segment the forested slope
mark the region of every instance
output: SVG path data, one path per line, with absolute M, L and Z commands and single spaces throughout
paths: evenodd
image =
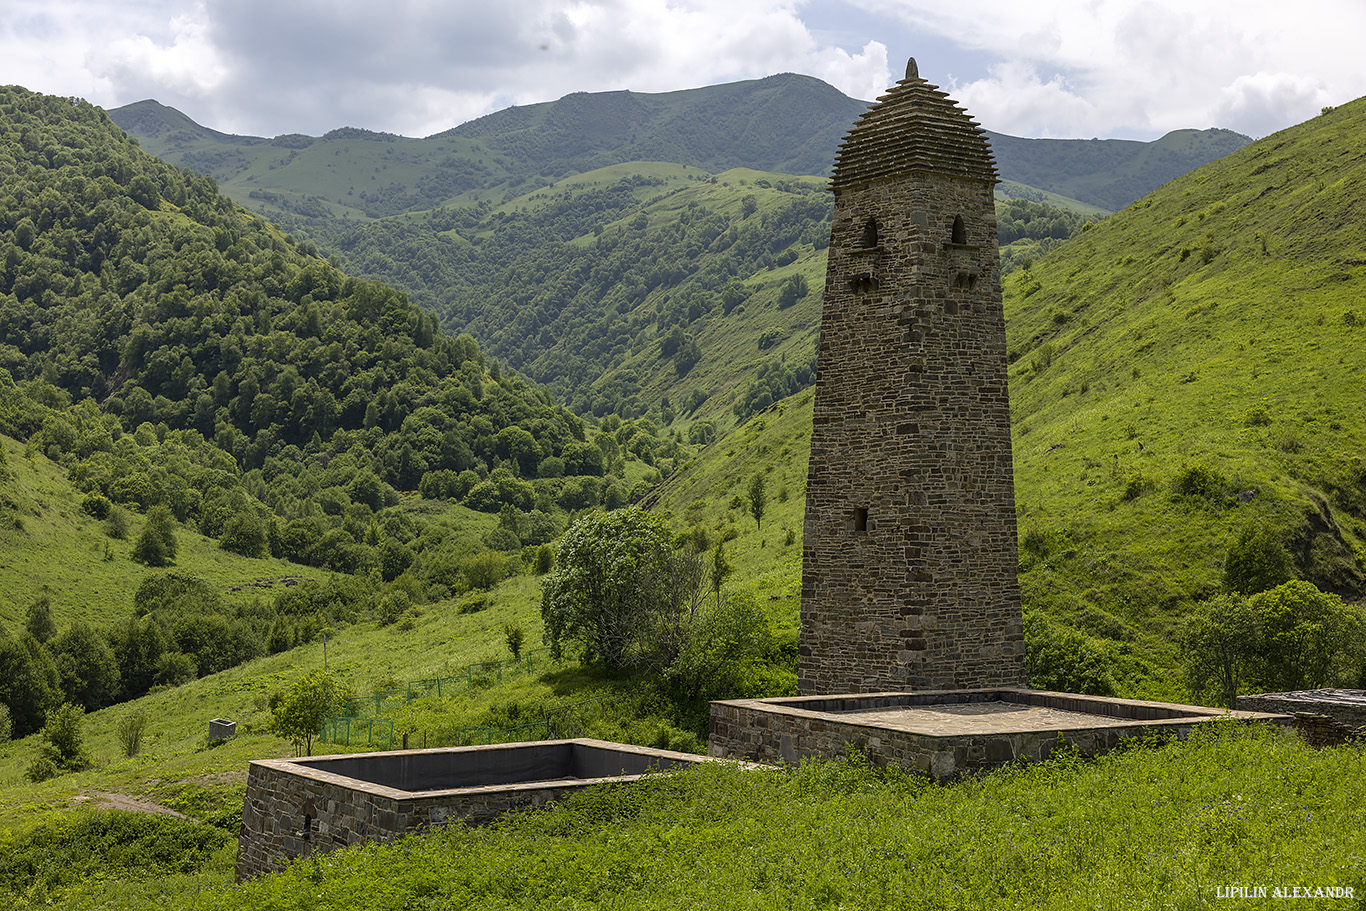
M 598 441 L 547 393 L 487 360 L 473 338 L 445 336 L 434 319 L 391 288 L 344 275 L 313 252 L 218 194 L 211 179 L 172 167 L 142 152 L 94 106 L 8 88 L 0 103 L 0 430 L 62 465 L 90 495 L 140 511 L 160 506 L 218 539 L 240 518 L 257 530 L 241 547 L 348 572 L 379 571 L 386 581 L 420 567 L 416 596 L 430 584 L 458 588 L 461 558 L 486 547 L 482 529 L 459 541 L 406 512 L 385 513 L 408 491 L 491 514 L 505 511 L 496 547 L 506 552 L 546 541 L 566 522 L 568 512 L 604 501 L 625 503 L 636 485 L 681 451 L 652 425 L 629 425 Z M 448 553 L 445 570 L 434 569 L 438 553 Z

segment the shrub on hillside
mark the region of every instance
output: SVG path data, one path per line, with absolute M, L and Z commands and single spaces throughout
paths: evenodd
M 412 606 L 412 599 L 406 591 L 399 590 L 388 592 L 379 599 L 376 608 L 376 615 L 381 625 L 389 625 L 398 621 Z
M 501 553 L 494 551 L 484 551 L 465 560 L 463 564 L 463 572 L 471 588 L 482 590 L 489 590 L 508 577 L 509 571 L 507 558 Z
M 219 541 L 220 548 L 247 557 L 265 557 L 268 551 L 267 525 L 253 512 L 248 511 L 235 514 L 227 521 Z
M 57 629 L 52 614 L 50 597 L 45 594 L 35 599 L 29 606 L 26 613 L 25 630 L 39 642 L 47 643 L 55 636 Z
M 84 713 L 79 707 L 70 703 L 64 703 L 49 714 L 41 733 L 42 739 L 37 757 L 26 773 L 31 781 L 40 781 L 62 772 L 86 769 L 91 763 L 83 742 L 82 722 Z
M 1276 587 L 1290 580 L 1294 574 L 1290 555 L 1272 530 L 1260 524 L 1244 526 L 1230 547 L 1224 563 L 1224 583 L 1227 588 L 1242 595 L 1253 595 Z
M 142 709 L 138 708 L 130 711 L 123 716 L 118 723 L 117 732 L 120 744 L 126 757 L 133 757 L 140 752 L 142 739 L 147 723 L 147 713 Z
M 109 537 L 119 541 L 127 538 L 130 530 L 130 522 L 127 512 L 120 505 L 112 505 L 104 521 L 104 530 Z
M 1110 673 L 1113 660 L 1103 647 L 1094 640 L 1072 629 L 1054 624 L 1036 610 L 1025 614 L 1026 668 L 1030 686 L 1039 689 L 1113 697 L 1115 693 L 1115 683 Z
M 135 541 L 132 552 L 133 559 L 150 567 L 162 567 L 174 563 L 178 549 L 178 543 L 174 532 L 175 520 L 169 509 L 163 506 L 154 506 L 148 513 L 143 530 Z
M 113 505 L 107 497 L 97 493 L 91 493 L 82 500 L 82 510 L 95 519 L 100 520 L 106 519 Z
M 1198 463 L 1185 466 L 1178 474 L 1174 482 L 1174 492 L 1176 496 L 1194 500 L 1216 500 L 1224 495 L 1228 485 L 1224 478 L 1217 472 L 1204 465 Z

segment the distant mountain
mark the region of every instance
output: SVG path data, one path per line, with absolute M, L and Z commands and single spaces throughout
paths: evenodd
M 826 175 L 842 136 L 867 105 L 812 77 L 784 73 L 762 79 L 660 94 L 628 92 L 574 93 L 555 101 L 506 109 L 419 140 L 353 128 L 338 129 L 318 138 L 289 134 L 270 139 L 229 135 L 198 125 L 177 110 L 147 100 L 110 111 L 111 118 L 159 158 L 212 175 L 240 203 L 268 215 L 276 210 L 308 218 L 384 216 L 516 195 L 529 182 L 544 184 L 575 174 L 629 161 L 663 161 L 715 172 L 739 167 L 797 175 Z M 1004 179 L 1108 211 L 1118 209 L 1174 177 L 1248 144 L 1249 138 L 1224 130 L 1181 130 L 1155 141 L 1024 139 L 988 132 Z
M 315 243 L 350 271 L 402 288 L 453 332 L 471 332 L 491 354 L 549 387 L 581 413 L 634 415 L 670 402 L 707 400 L 700 413 L 723 420 L 783 394 L 807 376 L 819 312 L 829 201 L 820 184 L 842 136 L 866 105 L 809 76 L 787 75 L 665 94 L 577 93 L 552 102 L 507 109 L 419 140 L 345 127 L 316 138 L 292 134 L 269 139 L 228 135 L 199 126 L 178 112 L 147 100 L 110 113 L 148 150 L 170 162 L 209 173 L 232 198 Z M 1055 208 L 1030 212 L 1029 233 L 1003 255 L 1007 266 L 1037 258 L 1081 226 L 1057 207 L 1094 219 L 1246 140 L 1222 131 L 1188 131 L 1154 142 L 1027 140 L 992 133 L 1004 177 L 999 195 Z M 800 280 L 810 291 L 779 307 L 780 288 Z M 692 359 L 694 366 L 680 371 L 673 356 L 679 346 Z M 1003 230 L 1012 217 L 1001 208 Z
M 1250 138 L 1226 129 L 1176 130 L 1152 142 L 1106 139 L 1079 140 L 1025 139 L 987 131 L 1001 175 L 1009 180 L 1089 203 L 1109 211 L 1118 210 L 1170 180 L 1250 144 Z
M 570 94 L 554 102 L 511 108 L 468 122 L 434 138 L 450 136 L 479 140 L 493 150 L 548 178 L 628 161 L 668 161 L 714 172 L 740 167 L 798 175 L 826 174 L 836 145 L 867 104 L 849 97 L 816 78 L 788 73 L 762 79 L 661 94 L 622 92 Z

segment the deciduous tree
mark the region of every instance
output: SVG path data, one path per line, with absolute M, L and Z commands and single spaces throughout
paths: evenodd
M 272 730 L 293 742 L 297 748 L 302 746 L 307 756 L 311 754 L 312 739 L 319 735 L 325 718 L 344 711 L 353 694 L 350 688 L 328 671 L 318 670 L 298 678 L 289 689 L 273 694 L 270 701 L 272 716 Z

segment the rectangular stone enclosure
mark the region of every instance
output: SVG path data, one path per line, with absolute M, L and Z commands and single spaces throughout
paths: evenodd
M 571 793 L 604 782 L 633 782 L 646 774 L 711 760 L 705 756 L 583 739 L 437 749 L 397 751 L 250 762 L 236 873 L 239 880 L 280 869 L 295 858 L 373 840 L 383 840 L 456 821 L 484 823 L 510 810 L 543 806 Z
M 976 689 L 881 693 L 713 702 L 711 706 L 709 752 L 714 757 L 769 763 L 795 763 L 807 758 L 838 758 L 853 744 L 878 764 L 904 768 L 945 780 L 1023 760 L 1044 760 L 1062 743 L 1090 756 L 1111 750 L 1126 738 L 1165 734 L 1185 739 L 1195 725 L 1225 718 L 1291 723 L 1289 716 L 1013 688 Z

